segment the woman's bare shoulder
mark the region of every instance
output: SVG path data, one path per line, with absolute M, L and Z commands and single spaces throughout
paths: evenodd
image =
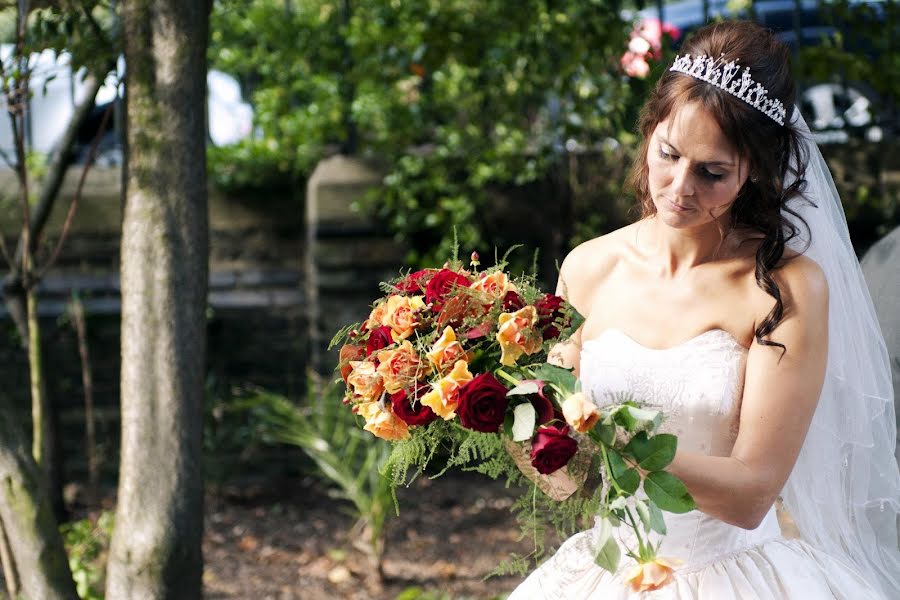
M 587 293 L 598 285 L 614 268 L 628 250 L 630 242 L 633 238 L 633 230 L 635 223 L 579 244 L 567 255 L 560 268 L 560 276 L 558 292 L 565 297 L 577 307 L 587 300 Z

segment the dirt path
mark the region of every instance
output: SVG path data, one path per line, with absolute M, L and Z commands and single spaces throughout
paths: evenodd
M 519 581 L 518 577 L 482 579 L 512 552 L 527 553 L 530 548 L 527 541 L 518 541 L 519 530 L 509 510 L 515 492 L 482 477 L 451 474 L 434 481 L 421 479 L 400 495 L 401 515 L 389 521 L 384 567 L 387 581 L 377 582 L 364 554 L 354 546 L 350 530 L 352 519 L 312 481 L 295 482 L 273 489 L 232 489 L 209 503 L 204 548 L 206 567 L 204 575 L 205 599 L 304 600 L 393 600 L 403 591 L 416 586 L 435 594 L 430 600 L 503 598 Z

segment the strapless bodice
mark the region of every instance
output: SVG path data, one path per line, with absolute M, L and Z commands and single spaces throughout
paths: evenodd
M 783 539 L 773 507 L 756 530 L 745 530 L 696 511 L 680 515 L 665 513 L 667 532 L 658 554 L 685 562 L 676 570 L 674 582 L 655 592 L 633 594 L 624 579 L 633 562 L 630 558 L 623 558 L 618 573 L 610 574 L 594 564 L 597 528 L 578 533 L 566 540 L 558 550 L 513 591 L 508 600 L 634 600 L 640 599 L 669 600 L 875 600 L 881 598 L 852 567 L 799 539 Z M 660 408 L 667 416 L 660 430 L 678 435 L 679 450 L 715 456 L 729 456 L 737 437 L 746 363 L 748 351 L 725 330 L 713 329 L 668 349 L 653 349 L 641 345 L 621 331 L 613 329 L 583 343 L 580 370 L 583 390 L 600 406 L 615 402 L 627 396 L 646 406 Z M 630 548 L 637 548 L 623 526 L 617 533 Z
M 675 346 L 663 349 L 647 348 L 617 329 L 608 329 L 600 337 L 583 342 L 580 370 L 583 389 L 600 407 L 629 397 L 646 407 L 660 409 L 666 417 L 659 431 L 678 435 L 679 450 L 715 456 L 729 456 L 737 436 L 747 350 L 729 333 L 720 329 L 712 329 Z M 701 568 L 724 553 L 739 551 L 780 536 L 780 529 L 773 509 L 757 529 L 750 531 L 723 522 L 698 511 L 682 515 L 665 514 L 668 531 L 661 550 L 661 554 L 677 557 L 686 562 L 684 569 Z

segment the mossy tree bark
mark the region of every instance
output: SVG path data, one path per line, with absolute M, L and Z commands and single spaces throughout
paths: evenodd
M 17 413 L 0 397 L 0 411 L 4 416 L 0 421 L 0 517 L 11 552 L 22 595 L 27 599 L 76 600 L 77 595 L 62 540 L 59 534 L 43 477 L 22 435 L 21 426 L 17 419 L 9 418 Z
M 121 256 L 122 342 L 121 399 L 122 441 L 118 501 L 107 573 L 106 598 L 186 599 L 201 598 L 203 498 L 201 460 L 205 362 L 205 317 L 208 271 L 208 234 L 205 148 L 206 56 L 210 0 L 127 0 L 122 3 L 126 65 L 126 169 Z

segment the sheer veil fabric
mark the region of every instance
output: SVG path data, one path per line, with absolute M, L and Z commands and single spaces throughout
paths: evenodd
M 868 581 L 880 588 L 885 598 L 895 598 L 900 592 L 900 548 L 898 542 L 898 514 L 900 510 L 900 474 L 894 452 L 897 433 L 889 357 L 863 274 L 851 243 L 842 204 L 828 168 L 799 111 L 795 108 L 791 119 L 802 133 L 809 162 L 806 173 L 807 184 L 803 196 L 792 199 L 788 206 L 806 221 L 808 229 L 786 212 L 801 234 L 787 245 L 817 262 L 823 269 L 829 285 L 829 353 L 824 385 L 807 437 L 781 498 L 797 525 L 803 539 L 832 555 L 844 557 L 857 567 Z

